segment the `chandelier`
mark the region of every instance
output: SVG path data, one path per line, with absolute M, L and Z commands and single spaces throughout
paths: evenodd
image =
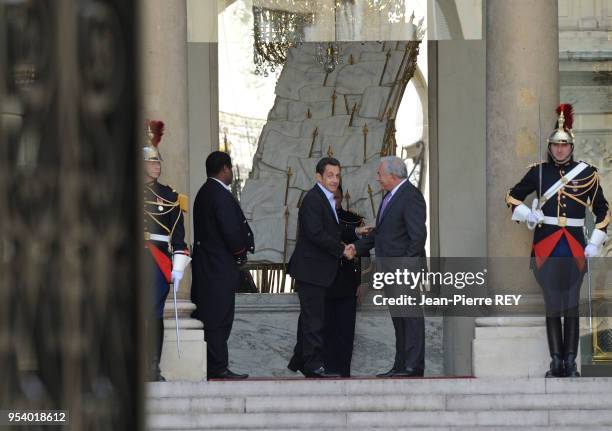
M 262 7 L 253 6 L 254 26 L 254 54 L 255 74 L 267 77 L 270 73 L 274 73 L 285 63 L 288 49 L 304 41 L 304 28 L 314 23 L 314 13 L 301 13 L 270 9 Z
M 305 27 L 313 25 L 316 17 L 315 12 L 319 15 L 334 13 L 334 41 L 317 43 L 314 58 L 327 74 L 333 72 L 336 66 L 343 63 L 342 54 L 338 42 L 336 15 L 339 9 L 360 2 L 370 10 L 386 14 L 389 23 L 398 23 L 404 21 L 406 10 L 406 0 L 265 0 L 253 5 L 254 27 L 254 46 L 253 59 L 255 66 L 255 74 L 266 77 L 271 73 L 276 73 L 285 62 L 289 48 L 296 46 L 305 41 Z
M 383 12 L 387 12 L 388 22 L 392 23 L 396 23 L 400 22 L 404 19 L 405 15 L 405 0 L 366 0 L 368 8 L 377 10 Z M 356 0 L 348 0 L 353 3 Z M 341 1 L 343 0 L 336 0 Z
M 336 65 L 343 63 L 343 59 L 341 55 L 340 48 L 339 44 L 335 42 L 330 42 L 328 43 L 321 43 L 317 44 L 316 48 L 315 61 L 320 65 L 321 65 L 326 73 L 332 73 L 335 69 Z

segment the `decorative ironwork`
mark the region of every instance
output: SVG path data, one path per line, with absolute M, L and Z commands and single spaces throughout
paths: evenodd
M 275 73 L 286 61 L 288 49 L 304 41 L 304 28 L 314 23 L 314 13 L 302 13 L 277 10 L 254 6 L 253 10 L 254 20 L 254 54 L 255 74 L 267 77 L 271 73 Z
M 0 2 L 0 99 L 2 117 L 0 135 L 0 311 L 0 404 L 4 408 L 69 410 L 70 423 L 65 429 L 142 429 L 140 355 L 144 350 L 140 327 L 139 219 L 140 203 L 134 185 L 140 182 L 136 124 L 136 96 L 134 72 L 136 8 L 132 3 L 119 0 L 27 0 L 16 2 Z

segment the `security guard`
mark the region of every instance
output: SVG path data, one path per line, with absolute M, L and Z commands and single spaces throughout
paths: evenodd
M 233 181 L 232 160 L 226 152 L 214 151 L 207 158 L 205 164 L 208 178 L 196 195 L 193 208 L 194 245 L 193 252 L 191 300 L 198 307 L 191 316 L 203 321 L 205 339 L 207 343 L 207 376 L 211 379 L 245 379 L 249 374 L 235 373 L 229 369 L 229 358 L 228 343 L 234 319 L 235 309 L 235 295 L 241 284 L 242 277 L 241 269 L 247 261 L 247 252 L 254 253 L 254 240 L 253 233 L 238 202 L 232 194 L 230 187 Z
M 158 147 L 164 131 L 164 122 L 152 120 L 147 122 L 147 142 L 143 149 L 144 171 L 144 241 L 153 280 L 152 292 L 153 308 L 148 320 L 147 329 L 154 332 L 153 348 L 149 357 L 149 379 L 156 381 L 165 381 L 159 367 L 162 349 L 164 331 L 163 316 L 164 306 L 169 290 L 169 283 L 178 284 L 182 278 L 184 271 L 190 260 L 188 248 L 184 241 L 184 228 L 182 211 L 187 211 L 187 197 L 179 194 L 169 186 L 159 183 L 158 179 L 161 173 L 161 163 L 162 159 Z
M 549 349 L 552 360 L 546 377 L 579 377 L 575 361 L 578 353 L 579 329 L 579 293 L 586 267 L 585 259 L 598 256 L 607 237 L 607 228 L 610 222 L 610 209 L 604 195 L 596 168 L 584 162 L 577 162 L 573 160 L 574 136 L 572 131 L 573 111 L 571 104 L 562 104 L 557 108 L 558 120 L 556 128 L 548 139 L 548 161 L 533 165 L 521 181 L 510 189 L 506 197 L 506 203 L 512 210 L 512 220 L 526 223 L 529 229 L 535 229 L 533 241 L 532 256 L 534 274 L 543 291 L 546 307 L 546 324 Z M 594 213 L 596 226 L 587 242 L 583 230 L 587 207 Z M 538 197 L 530 208 L 522 201 L 535 190 Z M 565 318 L 562 326 L 561 316 Z

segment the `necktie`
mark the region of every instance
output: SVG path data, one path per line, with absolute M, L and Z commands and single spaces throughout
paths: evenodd
M 379 216 L 379 219 L 382 219 L 383 214 L 388 204 L 392 197 L 393 196 L 391 192 L 389 192 L 385 197 L 382 204 Z

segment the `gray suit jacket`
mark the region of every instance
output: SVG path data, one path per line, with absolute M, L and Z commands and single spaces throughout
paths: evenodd
M 425 257 L 425 244 L 427 236 L 426 221 L 426 205 L 422 193 L 407 180 L 396 192 L 387 205 L 381 218 L 380 211 L 382 204 L 378 211 L 378 216 L 375 229 L 366 237 L 354 242 L 359 256 L 367 256 L 370 249 L 374 248 L 377 257 Z

